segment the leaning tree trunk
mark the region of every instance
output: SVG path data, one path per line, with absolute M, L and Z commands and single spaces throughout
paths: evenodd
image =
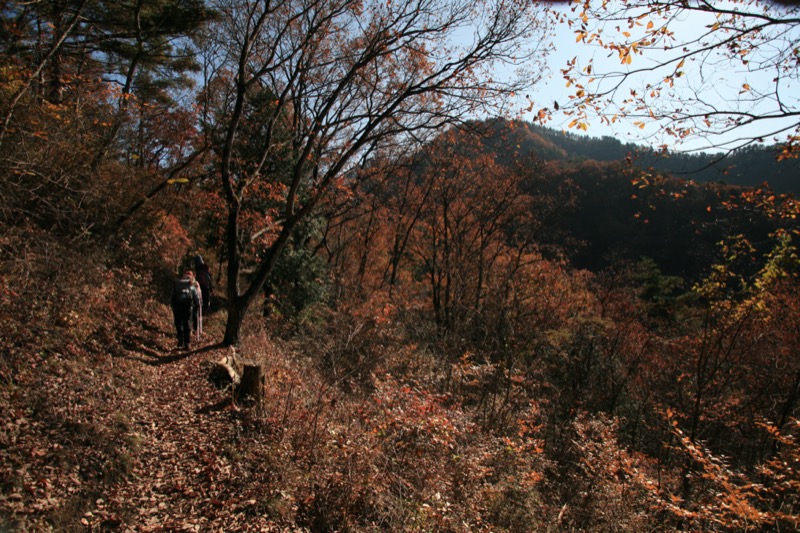
M 228 252 L 227 273 L 227 286 L 226 290 L 228 314 L 225 333 L 222 345 L 227 346 L 238 346 L 240 341 L 240 334 L 242 322 L 246 312 L 247 301 L 239 295 L 239 275 L 241 267 L 241 250 L 238 237 L 239 230 L 240 205 L 235 199 L 235 195 L 226 191 L 234 200 L 229 201 L 228 218 L 226 229 L 226 244 Z
M 235 250 L 236 257 L 229 253 L 228 280 L 228 315 L 225 334 L 222 344 L 226 346 L 238 346 L 241 339 L 241 327 L 248 309 L 255 299 L 261 292 L 265 283 L 272 271 L 280 254 L 285 247 L 294 227 L 300 217 L 287 222 L 276 240 L 267 251 L 246 291 L 242 295 L 238 294 L 239 288 L 238 279 L 241 261 L 241 252 L 235 245 L 231 247 L 231 240 L 227 241 L 229 248 Z

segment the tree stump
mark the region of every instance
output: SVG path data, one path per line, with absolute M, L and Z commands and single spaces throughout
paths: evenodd
M 248 397 L 252 398 L 260 405 L 263 392 L 264 382 L 264 376 L 261 364 L 249 363 L 245 363 L 239 384 L 235 391 L 236 402 L 241 401 Z
M 223 357 L 221 360 L 214 364 L 209 373 L 209 380 L 219 389 L 223 389 L 229 386 L 238 387 L 242 377 L 236 369 L 236 364 L 235 355 Z

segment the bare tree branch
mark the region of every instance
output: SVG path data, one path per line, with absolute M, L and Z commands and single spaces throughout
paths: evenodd
M 575 29 L 576 41 L 618 55 L 622 68 L 615 68 L 600 60 L 582 63 L 575 59 L 561 71 L 568 86 L 574 89 L 569 102 L 560 108 L 573 118 L 570 126 L 586 130 L 592 117 L 599 116 L 602 122 L 611 123 L 626 117 L 642 130 L 649 121 L 659 124 L 658 136 L 679 144 L 690 139 L 708 139 L 705 148 L 724 147 L 729 150 L 764 141 L 768 137 L 793 145 L 800 136 L 800 99 L 796 96 L 800 87 L 800 50 L 796 45 L 800 36 L 800 6 L 787 7 L 757 0 L 732 0 L 725 2 L 663 0 L 630 0 L 598 6 L 586 3 L 573 9 L 571 14 L 559 19 Z M 544 119 L 552 116 L 552 110 L 545 108 L 538 115 Z M 752 126 L 765 124 L 757 132 Z

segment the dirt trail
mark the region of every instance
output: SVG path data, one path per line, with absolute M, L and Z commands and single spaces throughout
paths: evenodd
M 237 445 L 244 413 L 230 402 L 230 394 L 215 389 L 207 379 L 208 369 L 226 351 L 211 342 L 219 336 L 206 333 L 202 339 L 193 342 L 192 351 L 177 351 L 167 347 L 172 339 L 158 339 L 164 350 L 162 354 L 142 354 L 134 368 L 142 385 L 141 392 L 130 409 L 130 433 L 132 468 L 126 479 L 113 487 L 105 497 L 98 499 L 96 509 L 83 518 L 92 530 L 135 531 L 280 531 L 277 526 L 264 517 L 260 504 L 265 496 L 258 482 L 259 468 L 252 468 Z

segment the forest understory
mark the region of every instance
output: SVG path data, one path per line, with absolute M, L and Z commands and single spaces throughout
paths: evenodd
M 797 190 L 800 147 L 797 105 L 799 6 L 784 2 L 738 1 L 736 11 L 712 2 L 471 2 L 467 0 L 281 0 L 8 1 L 0 16 L 0 532 L 507 532 L 719 532 L 800 531 L 800 201 L 783 191 Z M 209 264 L 215 289 L 203 334 L 188 351 L 177 350 L 169 297 L 176 277 L 197 264 Z M 598 93 L 616 73 L 598 74 L 588 56 L 550 65 L 560 27 L 574 47 L 603 47 L 616 65 L 653 78 Z M 219 360 L 234 355 L 262 369 L 263 386 L 256 397 L 245 398 L 209 379 Z M 743 134 L 724 154 L 676 155 L 685 140 L 730 133 L 766 119 L 781 121 L 771 135 Z M 645 148 L 609 136 L 589 141 L 590 120 L 616 125 L 619 118 L 650 136 L 653 123 L 667 143 Z M 749 76 L 718 109 L 697 92 L 728 72 L 734 64 Z M 710 21 L 703 39 L 682 40 L 673 30 L 696 13 Z M 562 95 L 546 96 L 540 83 L 560 70 L 567 85 Z M 559 115 L 575 134 L 545 128 Z M 780 73 L 758 87 L 755 72 Z M 677 54 L 657 63 L 666 44 Z M 703 184 L 692 179 L 692 169 L 704 170 Z
M 380 298 L 362 299 L 335 309 L 323 305 L 295 316 L 253 314 L 246 322 L 238 355 L 263 364 L 266 381 L 261 402 L 235 402 L 230 390 L 217 390 L 208 378 L 211 367 L 233 349 L 220 345 L 227 313 L 220 298 L 204 321 L 204 336 L 187 351 L 176 350 L 168 297 L 171 267 L 157 259 L 183 250 L 182 233 L 163 232 L 149 250 L 67 245 L 38 230 L 13 229 L 4 235 L 0 391 L 4 420 L 0 437 L 1 528 L 18 531 L 735 531 L 754 527 L 781 530 L 795 523 L 798 452 L 788 414 L 782 430 L 762 417 L 746 423 L 751 407 L 731 395 L 735 385 L 760 386 L 778 396 L 791 376 L 782 366 L 779 378 L 758 362 L 757 337 L 741 331 L 769 323 L 745 320 L 717 325 L 714 334 L 738 365 L 724 365 L 696 423 L 705 430 L 692 440 L 687 433 L 693 410 L 678 411 L 696 377 L 687 374 L 698 359 L 680 359 L 697 340 L 687 336 L 664 342 L 638 322 L 649 315 L 640 296 L 608 281 L 586 285 L 595 276 L 540 261 L 537 310 L 523 319 L 539 326 L 518 332 L 516 350 L 489 349 L 485 340 L 438 336 L 424 306 L 400 307 Z M 651 302 L 651 317 L 664 312 L 663 302 Z M 779 322 L 772 337 L 792 332 Z M 769 305 L 786 307 L 791 301 L 764 299 Z

